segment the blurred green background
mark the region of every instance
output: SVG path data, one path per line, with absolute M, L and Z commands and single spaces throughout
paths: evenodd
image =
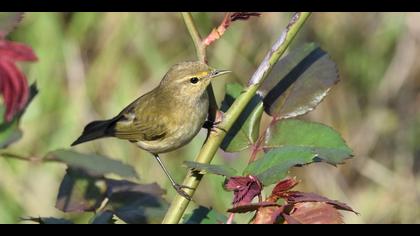
M 348 204 L 362 214 L 343 213 L 346 223 L 420 223 L 420 79 L 420 13 L 313 13 L 291 47 L 312 41 L 319 43 L 332 57 L 339 67 L 341 82 L 333 88 L 330 94 L 316 110 L 304 117 L 331 126 L 341 132 L 356 156 L 337 168 L 322 163 L 294 169 L 290 174 L 302 179 L 299 189 L 318 193 Z M 39 62 L 23 65 L 30 82 L 36 81 L 40 92 L 23 117 L 21 124 L 24 134 L 23 139 L 9 147 L 8 151 L 26 156 L 41 157 L 49 151 L 68 147 L 80 134 L 85 124 L 95 119 L 110 118 L 137 97 L 156 86 L 168 68 L 179 61 L 195 59 L 195 49 L 179 13 L 27 13 L 19 27 L 9 35 L 9 39 L 29 44 L 39 56 Z M 0 223 L 20 223 L 19 217 L 32 216 L 66 216 L 85 223 L 87 217 L 79 214 L 65 215 L 54 208 L 58 187 L 65 171 L 65 166 L 54 163 L 40 164 L 0 158 Z M 261 17 L 244 22 L 235 22 L 221 39 L 208 49 L 209 63 L 214 67 L 233 70 L 231 75 L 214 83 L 218 103 L 223 99 L 225 82 L 246 83 L 271 45 L 287 24 L 291 13 L 263 13 Z M 152 156 L 127 142 L 115 139 L 103 139 L 75 147 L 79 152 L 100 153 L 135 166 L 142 183 L 157 182 L 169 191 L 165 198 L 172 199 L 175 193 Z M 198 189 L 195 199 L 200 204 L 224 212 L 230 205 L 233 193 L 222 191 L 223 177 L 207 176 Z M 206 136 L 204 130 L 190 144 L 179 150 L 163 155 L 163 159 L 177 180 L 181 181 L 187 171 L 181 165 L 184 160 L 193 160 Z M 223 19 L 223 13 L 193 13 L 202 36 L 208 33 Z M 240 170 L 245 167 L 249 153 L 230 154 L 219 152 L 213 163 L 230 165 Z M 250 215 L 237 218 L 249 219 Z

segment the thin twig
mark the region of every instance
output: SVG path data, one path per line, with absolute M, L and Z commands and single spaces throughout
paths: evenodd
M 295 13 L 292 17 L 288 25 L 279 38 L 269 51 L 257 70 L 254 74 L 249 82 L 249 86 L 245 90 L 234 102 L 228 111 L 225 113 L 224 118 L 218 127 L 220 128 L 211 133 L 207 141 L 203 146 L 195 160 L 196 162 L 203 163 L 210 163 L 216 153 L 226 134 L 223 130 L 228 131 L 233 125 L 239 116 L 254 96 L 264 80 L 265 80 L 275 63 L 279 60 L 306 20 L 310 15 L 310 13 L 305 13 Z M 181 196 L 176 196 L 165 216 L 163 223 L 174 224 L 179 223 L 190 201 Z M 190 170 L 189 172 L 184 180 L 183 185 L 190 187 L 185 191 L 191 196 L 193 196 L 195 190 L 198 186 L 203 176 L 204 175 L 194 174 Z
M 251 17 L 255 16 L 259 16 L 262 14 L 255 12 L 239 12 L 231 13 L 233 12 L 229 12 L 225 14 L 224 18 L 217 28 L 214 28 L 209 34 L 202 42 L 205 46 L 209 46 L 217 40 L 221 38 L 222 36 L 234 21 L 243 20 L 247 20 Z
M 11 159 L 15 159 L 23 161 L 34 162 L 39 162 L 43 161 L 43 159 L 42 157 L 30 156 L 28 157 L 12 153 L 4 152 L 5 153 L 0 153 L 0 156 L 6 158 Z
M 200 61 L 206 63 L 206 47 L 202 42 L 201 36 L 200 35 L 196 27 L 191 14 L 190 12 L 181 12 L 182 16 L 184 20 L 186 26 L 192 38 L 193 42 L 194 43 L 197 55 Z

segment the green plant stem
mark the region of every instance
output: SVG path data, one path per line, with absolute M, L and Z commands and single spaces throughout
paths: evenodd
M 296 35 L 299 30 L 310 15 L 310 13 L 305 13 L 295 13 L 292 17 L 288 25 L 279 38 L 270 50 L 259 67 L 250 80 L 248 86 L 245 90 L 234 102 L 228 111 L 225 113 L 223 121 L 219 125 L 215 132 L 212 132 L 203 146 L 195 160 L 196 162 L 203 163 L 210 163 L 216 153 L 226 134 L 223 130 L 229 130 L 255 94 L 271 70 L 273 66 L 280 58 Z M 162 223 L 173 224 L 179 223 L 189 203 L 188 200 L 181 196 L 176 196 L 166 214 Z M 192 197 L 195 190 L 191 190 L 197 188 L 203 175 L 193 173 L 189 171 L 182 184 L 191 188 L 184 190 Z

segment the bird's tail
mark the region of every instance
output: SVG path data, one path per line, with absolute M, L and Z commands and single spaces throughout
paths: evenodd
M 114 122 L 114 119 L 109 119 L 111 120 L 94 121 L 90 123 L 85 127 L 81 136 L 75 141 L 70 146 L 74 146 L 78 144 L 96 139 L 113 136 L 112 135 L 113 126 Z

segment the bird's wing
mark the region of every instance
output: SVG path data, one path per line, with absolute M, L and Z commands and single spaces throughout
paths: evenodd
M 157 116 L 155 112 L 143 112 L 144 107 L 154 107 L 150 104 L 144 104 L 145 99 L 139 99 L 128 106 L 119 114 L 120 118 L 118 120 L 115 125 L 114 131 L 114 135 L 119 138 L 128 140 L 133 141 L 149 141 L 162 139 L 166 136 L 168 132 L 168 128 L 165 121 L 165 118 Z

